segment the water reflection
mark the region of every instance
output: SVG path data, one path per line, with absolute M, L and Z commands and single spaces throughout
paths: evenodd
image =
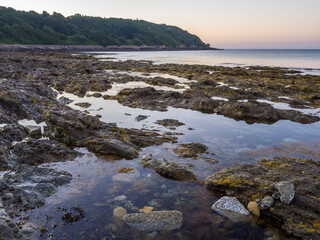
M 44 207 L 22 214 L 29 218 L 44 229 L 42 239 L 46 239 L 50 237 L 54 239 L 269 239 L 271 230 L 277 236 L 273 229 L 263 229 L 256 226 L 253 221 L 235 223 L 213 212 L 210 207 L 218 198 L 207 191 L 203 185 L 196 183 L 188 183 L 169 180 L 162 177 L 152 170 L 144 168 L 139 159 L 127 160 L 98 156 L 83 149 L 76 149 L 85 155 L 72 161 L 42 165 L 69 172 L 73 175 L 73 179 L 69 186 L 61 187 L 57 193 L 47 199 L 47 203 Z M 163 132 L 179 133 L 184 135 L 177 135 L 179 143 L 199 142 L 208 146 L 208 153 L 201 155 L 198 159 L 188 158 L 179 158 L 173 150 L 178 144 L 167 143 L 160 146 L 155 146 L 144 148 L 141 153 L 152 153 L 155 158 L 165 158 L 173 162 L 188 166 L 202 180 L 225 167 L 239 163 L 255 163 L 258 158 L 279 155 L 301 156 L 306 157 L 311 156 L 316 160 L 320 159 L 316 149 L 320 148 L 316 140 L 320 138 L 319 123 L 304 125 L 287 121 L 279 121 L 271 125 L 261 124 L 247 124 L 243 121 L 237 121 L 214 114 L 205 114 L 195 111 L 184 109 L 177 109 L 169 107 L 167 112 L 163 112 L 135 109 L 123 106 L 116 101 L 99 98 L 89 97 L 80 98 L 72 94 L 63 93 L 59 95 L 74 100 L 69 106 L 78 110 L 85 111 L 94 116 L 99 114 L 104 122 L 114 122 L 120 127 L 145 129 Z M 113 210 L 118 207 L 122 207 L 129 213 L 137 212 L 147 207 L 155 210 L 177 210 L 182 212 L 184 218 L 182 227 L 179 231 L 161 232 L 140 232 L 126 226 L 123 221 L 113 215 Z M 67 223 L 63 221 L 62 216 L 77 205 L 86 212 L 84 217 L 73 223 Z M 172 130 L 156 124 L 155 121 L 167 118 L 177 119 L 185 124 Z M 87 102 L 91 104 L 88 109 L 75 105 L 80 102 Z M 219 163 L 211 163 L 204 160 L 208 156 L 218 159 Z M 139 121 L 135 120 L 138 115 L 146 115 L 146 119 Z M 306 143 L 314 141 L 313 145 Z M 131 169 L 127 173 L 124 169 Z
M 204 186 L 197 184 L 172 181 L 161 177 L 153 171 L 143 168 L 138 160 L 127 161 L 123 160 L 114 161 L 114 159 L 100 158 L 88 152 L 84 149 L 77 149 L 86 154 L 71 162 L 49 164 L 49 166 L 62 170 L 67 170 L 73 174 L 74 179 L 69 186 L 61 188 L 59 192 L 47 200 L 47 205 L 41 208 L 25 214 L 35 220 L 38 225 L 47 230 L 40 239 L 45 239 L 51 235 L 55 239 L 169 239 L 235 239 L 264 239 L 270 235 L 267 231 L 258 227 L 252 222 L 235 223 L 213 212 L 209 207 L 218 199 L 207 191 Z M 113 215 L 113 210 L 119 206 L 125 209 L 128 213 L 137 212 L 146 206 L 151 207 L 155 210 L 177 210 L 183 212 L 183 226 L 179 231 L 163 232 L 139 232 L 127 227 L 122 221 Z M 74 206 L 80 206 L 85 212 L 85 217 L 76 222 L 66 224 L 62 219 L 63 214 Z M 141 173 L 129 181 L 112 178 L 124 167 L 129 167 Z M 127 178 L 131 178 L 129 173 Z

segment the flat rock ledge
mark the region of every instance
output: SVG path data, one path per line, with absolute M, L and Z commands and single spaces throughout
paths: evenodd
M 126 224 L 140 231 L 147 231 L 151 232 L 156 231 L 167 231 L 176 230 L 180 229 L 182 225 L 183 219 L 182 213 L 178 211 L 153 211 L 155 212 L 145 213 L 136 213 L 126 214 L 122 219 Z
M 257 201 L 261 212 L 259 222 L 263 224 L 270 224 L 276 227 L 280 227 L 290 235 L 297 238 L 308 239 L 320 239 L 320 163 L 310 160 L 298 159 L 282 157 L 276 157 L 272 159 L 262 159 L 257 162 L 262 166 L 242 165 L 236 165 L 214 174 L 206 179 L 206 186 L 210 191 L 219 196 L 231 196 L 235 197 L 245 206 L 252 201 Z

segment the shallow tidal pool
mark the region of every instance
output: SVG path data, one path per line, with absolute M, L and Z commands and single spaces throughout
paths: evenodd
M 238 222 L 233 222 L 212 211 L 211 206 L 218 198 L 208 191 L 202 184 L 173 181 L 162 177 L 152 170 L 144 168 L 139 158 L 130 160 L 99 156 L 89 152 L 85 149 L 76 149 L 84 154 L 73 161 L 41 165 L 69 172 L 74 176 L 72 182 L 67 186 L 61 187 L 56 194 L 48 198 L 45 206 L 23 214 L 19 221 L 29 219 L 41 227 L 41 239 L 285 239 L 284 235 L 277 230 L 257 227 L 254 221 Z M 273 124 L 248 124 L 244 121 L 238 121 L 215 114 L 206 114 L 190 110 L 168 107 L 168 111 L 164 112 L 136 109 L 123 106 L 114 100 L 106 100 L 102 98 L 88 97 L 80 98 L 70 93 L 60 93 L 58 98 L 65 97 L 74 101 L 68 106 L 82 111 L 86 111 L 93 116 L 100 115 L 100 120 L 109 123 L 116 123 L 118 127 L 142 129 L 162 133 L 169 132 L 177 137 L 177 143 L 167 143 L 142 149 L 141 154 L 150 153 L 157 159 L 163 158 L 187 167 L 195 173 L 199 180 L 203 180 L 207 177 L 229 166 L 237 164 L 256 164 L 257 159 L 277 156 L 284 156 L 310 158 L 319 161 L 320 157 L 318 152 L 320 135 L 320 123 L 306 124 L 301 124 L 288 121 L 279 121 Z M 183 224 L 181 229 L 177 231 L 149 232 L 140 232 L 129 227 L 121 220 L 113 215 L 113 210 L 118 207 L 122 207 L 129 213 L 145 211 L 152 208 L 153 211 L 170 210 L 177 210 L 183 213 Z M 207 145 L 208 151 L 197 158 L 181 158 L 173 151 L 179 144 L 197 142 Z M 163 119 L 175 119 L 185 124 L 174 129 L 170 129 L 154 123 Z M 66 222 L 63 218 L 68 211 L 75 216 L 80 215 L 76 221 Z M 92 105 L 87 108 L 81 107 L 75 104 L 84 102 Z M 148 117 L 140 121 L 136 119 L 139 115 Z M 217 161 L 211 162 L 205 161 L 207 156 Z M 127 173 L 124 169 L 130 169 Z

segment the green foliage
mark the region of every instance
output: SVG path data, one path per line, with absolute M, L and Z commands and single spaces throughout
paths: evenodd
M 100 45 L 104 46 L 111 45 L 146 45 L 150 46 L 155 45 L 164 45 L 168 47 L 178 47 L 182 45 L 188 47 L 207 47 L 208 45 L 202 42 L 200 38 L 185 31 L 177 27 L 160 24 L 156 24 L 141 20 L 135 20 L 112 18 L 106 18 L 82 16 L 78 14 L 66 18 L 62 15 L 55 12 L 51 15 L 45 11 L 41 14 L 34 12 L 17 11 L 12 8 L 0 7 L 0 43 L 5 44 L 41 44 L 64 45 Z

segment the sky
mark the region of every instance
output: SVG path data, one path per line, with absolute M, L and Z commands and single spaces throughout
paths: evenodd
M 57 12 L 61 13 L 65 16 L 69 16 L 78 13 L 89 16 L 112 17 L 135 19 L 142 19 L 152 22 L 178 26 L 190 32 L 199 36 L 204 42 L 209 43 L 214 47 L 227 48 L 320 48 L 320 0 L 196 0 L 164 0 L 160 1 L 144 0 L 27 0 L 0 0 L 0 6 L 12 7 L 18 10 L 33 10 L 40 13 L 44 10 L 50 13 Z

